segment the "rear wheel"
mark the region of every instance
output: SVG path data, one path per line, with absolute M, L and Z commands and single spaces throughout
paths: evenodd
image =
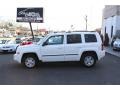
M 38 60 L 36 56 L 34 55 L 27 55 L 23 57 L 23 63 L 25 67 L 29 68 L 33 68 L 38 64 Z
M 86 67 L 91 67 L 95 65 L 96 63 L 96 59 L 95 55 L 91 54 L 84 54 L 81 59 L 82 60 L 82 64 Z

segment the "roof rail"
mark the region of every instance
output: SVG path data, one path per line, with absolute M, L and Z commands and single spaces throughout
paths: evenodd
M 83 30 L 85 31 L 81 30 L 83 31 L 72 31 L 75 32 L 97 32 L 95 31 L 89 31 Z
M 67 33 L 76 32 L 97 32 L 95 31 L 85 31 L 87 30 L 83 31 L 84 30 L 80 31 L 67 31 Z
M 51 33 L 66 33 L 79 32 L 97 32 L 95 31 L 89 31 L 83 30 L 85 31 L 81 30 L 83 31 L 56 31 Z

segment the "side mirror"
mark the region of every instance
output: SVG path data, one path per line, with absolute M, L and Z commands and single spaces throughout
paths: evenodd
M 45 42 L 41 45 L 44 46 L 49 45 L 47 44 L 49 43 Z

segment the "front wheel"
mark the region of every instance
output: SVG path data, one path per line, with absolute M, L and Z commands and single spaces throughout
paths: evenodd
M 90 54 L 87 54 L 83 55 L 81 59 L 82 59 L 82 64 L 86 67 L 91 67 L 95 65 L 96 63 L 96 57 L 94 55 Z
M 29 68 L 33 68 L 37 65 L 38 61 L 38 59 L 33 55 L 27 55 L 23 57 L 23 63 L 25 67 Z

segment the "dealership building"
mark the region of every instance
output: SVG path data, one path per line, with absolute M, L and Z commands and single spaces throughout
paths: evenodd
M 106 32 L 107 33 L 111 42 L 112 39 L 114 35 L 115 36 L 118 31 L 120 32 L 120 5 L 106 5 L 103 11 L 103 15 L 102 26 L 102 33 L 104 36 Z

